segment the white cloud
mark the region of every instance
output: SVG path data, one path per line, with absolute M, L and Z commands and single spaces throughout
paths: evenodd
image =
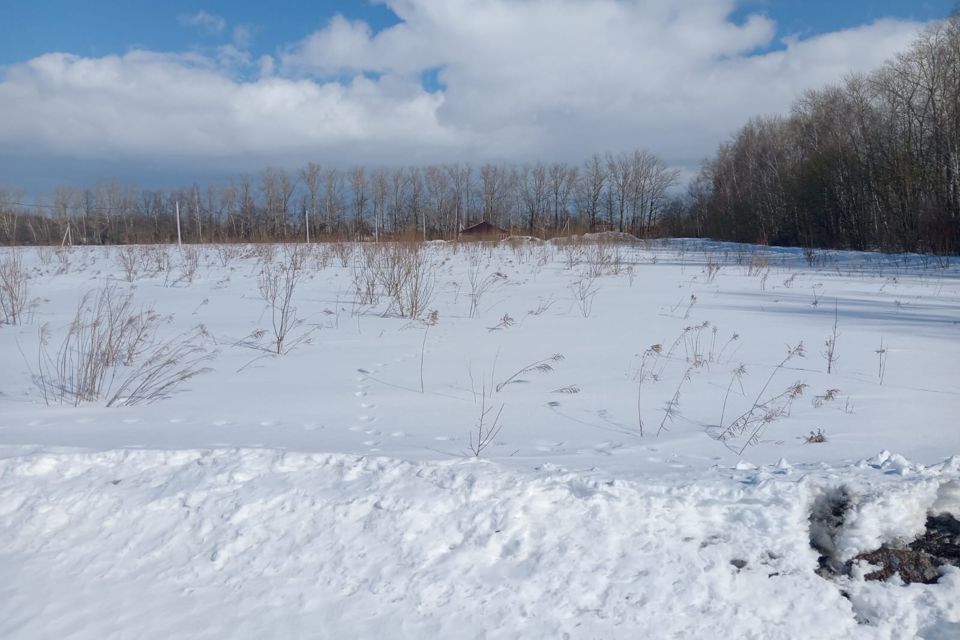
M 226 20 L 219 16 L 201 10 L 193 14 L 182 14 L 178 16 L 178 22 L 182 25 L 196 28 L 216 33 L 220 33 L 226 28 L 227 24 Z
M 272 56 L 268 55 L 264 55 L 259 58 L 257 63 L 258 67 L 259 75 L 263 77 L 273 75 L 275 71 L 275 62 Z
M 320 30 L 273 57 L 250 58 L 239 46 L 222 46 L 217 59 L 140 51 L 96 59 L 52 53 L 8 68 L 0 78 L 0 151 L 85 157 L 182 158 L 199 166 L 259 167 L 269 162 L 413 162 L 499 158 L 580 160 L 591 152 L 648 146 L 678 166 L 691 167 L 751 116 L 785 111 L 803 90 L 839 80 L 845 73 L 871 69 L 908 44 L 921 25 L 890 20 L 811 38 L 789 40 L 781 50 L 753 56 L 774 42 L 775 24 L 758 14 L 737 25 L 728 19 L 734 0 L 524 0 L 386 0 L 402 22 L 377 34 L 366 24 L 336 17 Z M 437 67 L 444 90 L 430 94 L 419 86 L 420 73 Z M 246 65 L 256 80 L 239 80 L 237 65 Z M 354 78 L 344 83 L 323 79 L 345 74 Z
M 48 54 L 9 69 L 0 89 L 0 146 L 36 154 L 63 154 L 80 157 L 174 158 L 218 159 L 249 158 L 253 168 L 267 160 L 287 156 L 308 157 L 318 152 L 356 157 L 355 149 L 377 154 L 377 147 L 407 149 L 415 145 L 442 147 L 451 142 L 447 133 L 436 124 L 435 114 L 442 99 L 412 86 L 385 80 L 377 82 L 360 77 L 345 85 L 272 77 L 250 82 L 234 81 L 205 58 L 137 51 L 125 55 L 91 59 L 63 54 Z
M 243 25 L 236 25 L 232 31 L 232 39 L 235 46 L 239 48 L 246 48 L 250 46 L 253 38 L 253 31 L 249 26 Z

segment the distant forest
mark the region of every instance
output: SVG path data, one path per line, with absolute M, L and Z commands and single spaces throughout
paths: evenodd
M 960 13 L 925 30 L 910 48 L 871 74 L 851 76 L 841 85 L 807 93 L 794 104 L 790 117 L 761 117 L 749 123 L 707 163 L 691 186 L 681 226 L 670 231 L 739 241 L 819 247 L 955 253 L 960 249 Z
M 188 242 L 292 241 L 307 239 L 456 238 L 461 228 L 483 219 L 516 234 L 547 236 L 603 230 L 625 231 L 642 237 L 690 236 L 775 245 L 946 253 L 960 252 L 960 14 L 925 29 L 910 48 L 871 74 L 849 76 L 841 85 L 808 92 L 794 103 L 790 116 L 757 117 L 741 129 L 706 162 L 684 193 L 677 193 L 679 174 L 656 155 L 642 148 L 631 153 L 595 154 L 579 166 L 564 163 L 449 165 L 387 169 L 324 167 L 311 163 L 294 172 L 272 168 L 222 184 L 192 185 L 170 190 L 145 190 L 106 179 L 87 189 L 58 187 L 44 204 L 28 203 L 17 190 L 0 190 L 0 244 L 108 244 L 174 242 L 177 236 L 176 212 L 179 207 L 182 237 Z

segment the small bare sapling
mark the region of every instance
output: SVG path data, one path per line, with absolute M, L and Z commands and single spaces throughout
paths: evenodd
M 269 351 L 278 355 L 284 355 L 299 345 L 309 340 L 311 332 L 306 331 L 294 336 L 294 332 L 305 323 L 297 314 L 297 309 L 294 305 L 294 298 L 297 287 L 303 276 L 305 253 L 298 247 L 284 251 L 283 259 L 276 262 L 266 262 L 262 265 L 259 280 L 259 288 L 261 296 L 270 307 L 272 335 Z
M 482 390 L 480 411 L 476 426 L 470 433 L 468 447 L 473 457 L 479 458 L 499 434 L 503 426 L 500 420 L 505 405 L 500 405 L 495 414 L 493 414 L 494 407 L 487 407 L 488 398 L 485 385 Z
M 836 350 L 838 334 L 838 315 L 837 304 L 835 300 L 835 308 L 834 321 L 831 335 L 825 340 L 825 348 L 821 355 L 827 360 L 827 373 L 831 374 L 834 367 L 837 362 Z
M 575 300 L 581 314 L 584 318 L 588 318 L 592 312 L 593 304 L 595 297 L 599 291 L 599 285 L 595 283 L 596 276 L 584 276 L 572 284 L 571 287 Z

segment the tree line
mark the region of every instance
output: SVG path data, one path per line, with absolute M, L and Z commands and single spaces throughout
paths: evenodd
M 842 84 L 808 92 L 797 101 L 788 117 L 758 117 L 747 124 L 707 162 L 690 185 L 686 206 L 675 221 L 678 232 L 738 241 L 818 247 L 954 253 L 960 251 L 960 15 L 955 15 L 926 29 L 909 48 L 872 73 L 849 76 Z
M 639 149 L 629 153 L 594 155 L 581 166 L 564 163 L 485 164 L 476 169 L 467 163 L 376 170 L 361 166 L 347 170 L 310 163 L 295 172 L 270 167 L 256 175 L 242 175 L 225 184 L 194 185 L 168 190 L 144 190 L 112 180 L 100 182 L 91 188 L 56 187 L 48 204 L 24 204 L 22 193 L 0 190 L 0 243 L 47 244 L 69 241 L 78 244 L 168 243 L 177 239 L 177 211 L 184 242 L 212 242 L 390 238 L 453 239 L 469 224 L 485 220 L 512 233 L 543 236 L 584 231 L 615 230 L 641 235 L 652 235 L 670 201 L 670 189 L 677 184 L 678 173 L 650 151 Z

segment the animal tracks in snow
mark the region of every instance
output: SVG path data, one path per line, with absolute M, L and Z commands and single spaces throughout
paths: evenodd
M 392 430 L 385 434 L 373 426 L 381 422 L 378 413 L 379 403 L 371 397 L 376 387 L 370 382 L 382 382 L 374 377 L 389 364 L 384 362 L 378 362 L 372 367 L 356 369 L 354 397 L 357 398 L 357 409 L 353 425 L 349 426 L 347 430 L 366 435 L 370 438 L 362 441 L 363 446 L 367 447 L 370 452 L 380 451 L 381 440 L 375 439 L 386 435 L 394 439 L 408 438 L 408 434 L 401 430 Z M 396 359 L 399 362 L 409 358 Z
M 369 438 L 362 441 L 362 445 L 368 448 L 371 453 L 379 451 L 380 442 L 377 438 L 381 437 L 381 432 L 371 427 L 378 419 L 374 412 L 378 405 L 368 397 L 370 386 L 367 382 L 372 374 L 376 373 L 381 364 L 376 367 L 370 369 L 362 368 L 357 369 L 356 383 L 354 395 L 358 400 L 358 411 L 355 418 L 356 423 L 347 429 L 354 432 L 361 432 Z

